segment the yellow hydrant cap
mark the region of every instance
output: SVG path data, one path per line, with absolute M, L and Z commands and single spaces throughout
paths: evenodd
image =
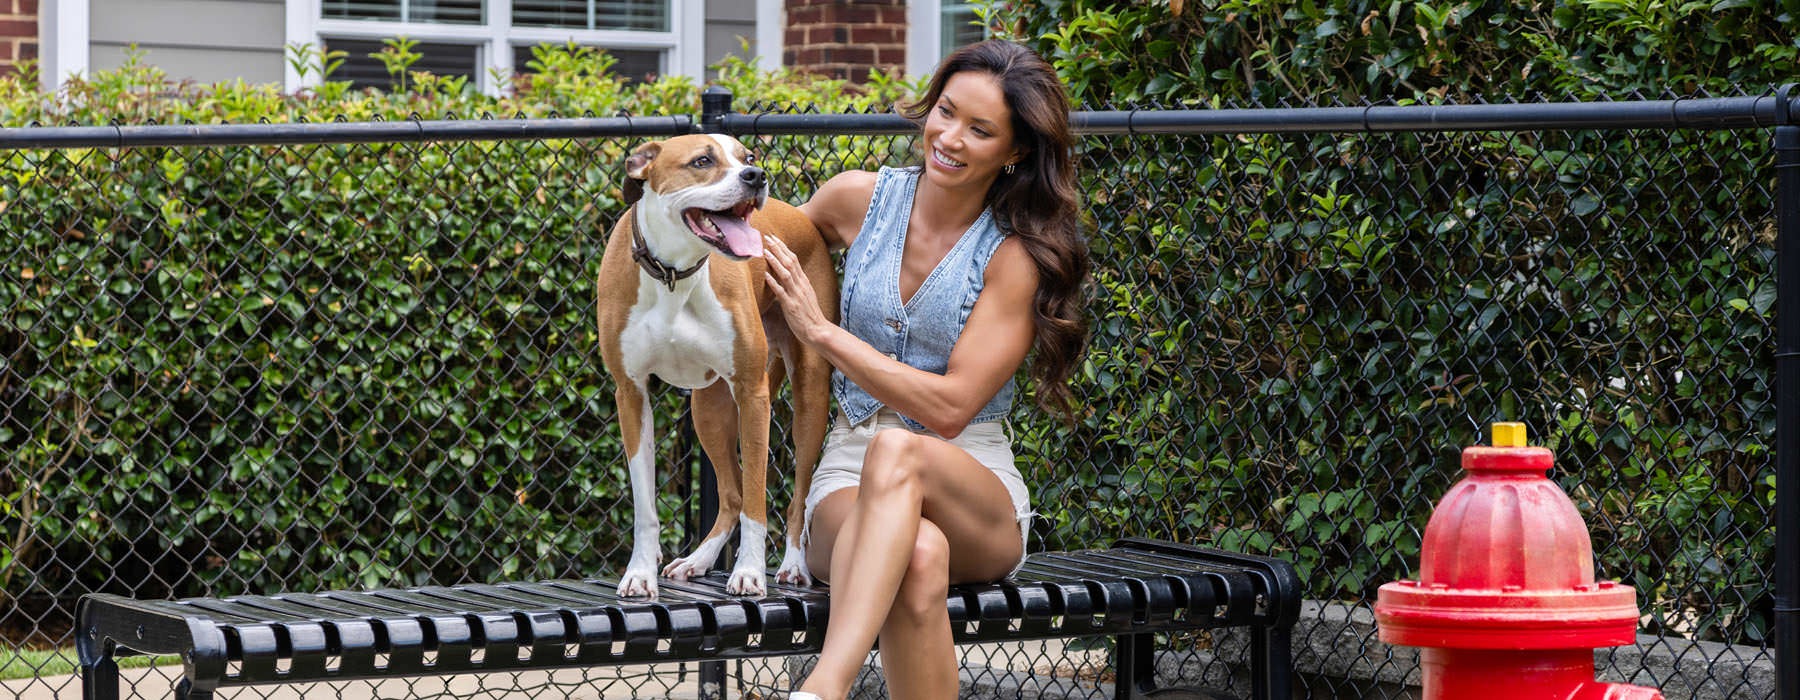
M 1527 443 L 1527 435 L 1525 423 L 1519 422 L 1496 422 L 1491 425 L 1492 437 L 1492 446 L 1497 447 L 1525 447 Z

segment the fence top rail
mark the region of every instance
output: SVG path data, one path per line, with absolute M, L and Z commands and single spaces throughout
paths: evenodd
M 0 129 L 0 149 L 157 147 L 162 146 L 234 146 L 449 141 L 488 141 L 663 136 L 692 133 L 695 120 L 687 115 L 663 116 L 508 119 L 467 119 L 337 122 L 72 126 L 40 126 Z
M 1679 129 L 1756 129 L 1791 123 L 1791 85 L 1765 96 L 1641 101 L 1227 109 L 1145 109 L 1075 112 L 1070 117 L 1078 135 L 1206 135 L 1210 134 Z M 0 129 L 0 149 L 100 148 L 557 139 L 668 136 L 712 130 L 734 135 L 901 135 L 915 133 L 917 125 L 898 114 L 841 114 L 727 113 L 723 114 L 588 118 L 498 119 L 291 123 L 73 126 L 39 126 Z M 722 101 L 713 100 L 707 108 L 718 109 Z
M 1279 109 L 1162 110 L 1088 112 L 1075 114 L 1075 130 L 1085 134 L 1194 134 L 1592 130 L 1744 129 L 1769 128 L 1785 123 L 1786 117 L 1778 108 L 1784 96 L 1771 96 L 1616 102 L 1591 102 L 1332 107 Z

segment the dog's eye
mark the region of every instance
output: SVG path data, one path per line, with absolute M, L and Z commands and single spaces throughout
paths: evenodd
M 705 155 L 694 158 L 690 163 L 690 167 L 701 168 L 705 168 L 710 167 L 713 163 L 713 159 L 709 156 L 703 156 Z
M 744 163 L 747 165 L 753 165 L 756 161 L 756 156 L 753 154 L 746 154 L 744 157 Z

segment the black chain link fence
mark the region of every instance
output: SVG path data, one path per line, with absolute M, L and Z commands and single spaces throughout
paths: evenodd
M 1421 532 L 1435 500 L 1459 477 L 1457 455 L 1497 419 L 1522 420 L 1559 458 L 1553 476 L 1578 503 L 1593 535 L 1600 574 L 1637 587 L 1649 652 L 1688 655 L 1685 639 L 1716 643 L 1741 665 L 1771 661 L 1774 544 L 1774 202 L 1769 131 L 1758 129 L 1335 132 L 1294 127 L 1230 133 L 1090 135 L 1079 146 L 1095 263 L 1092 346 L 1075 390 L 1086 406 L 1076 426 L 1057 425 L 1023 402 L 1012 420 L 1038 512 L 1033 547 L 1070 550 L 1143 535 L 1289 558 L 1322 606 L 1365 617 L 1379 584 L 1415 575 Z M 593 277 L 608 228 L 621 212 L 619 162 L 640 137 L 14 150 L 0 154 L 0 226 L 8 251 L 0 277 L 0 496 L 0 625 L 7 651 L 68 646 L 74 601 L 92 590 L 151 597 L 617 575 L 629 553 L 630 501 L 609 383 L 596 354 Z M 877 134 L 893 117 L 820 115 L 864 125 L 855 137 L 732 122 L 771 172 L 775 197 L 797 202 L 838 171 L 917 162 L 911 133 Z M 693 668 L 476 676 L 328 687 L 349 697 L 687 697 Z M 1392 697 L 1414 662 L 1378 644 L 1367 625 L 1322 622 L 1299 630 L 1302 683 L 1312 697 Z M 1109 695 L 1105 641 L 979 649 L 964 658 L 971 683 L 1038 698 L 1043 682 L 1081 697 Z M 663 522 L 695 521 L 697 452 L 675 421 L 686 401 L 665 389 L 658 401 L 659 452 L 688 476 L 664 479 Z M 80 681 L 51 670 L 45 656 L 13 655 L 0 698 L 75 696 Z M 1181 641 L 1171 671 L 1230 683 L 1230 640 L 1204 635 Z M 732 664 L 741 695 L 763 698 L 788 686 L 793 669 L 778 661 Z M 1736 668 L 1681 682 L 1721 697 L 1770 697 Z M 167 695 L 167 663 L 134 685 L 144 698 Z M 664 551 L 680 547 L 684 528 L 669 527 Z M 786 435 L 771 466 L 786 477 Z

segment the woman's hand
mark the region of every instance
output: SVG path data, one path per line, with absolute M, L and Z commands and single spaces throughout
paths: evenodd
M 778 238 L 765 234 L 763 257 L 766 263 L 765 279 L 782 309 L 791 332 L 804 343 L 813 347 L 835 327 L 822 313 L 817 297 L 805 272 L 801 267 L 794 253 Z

